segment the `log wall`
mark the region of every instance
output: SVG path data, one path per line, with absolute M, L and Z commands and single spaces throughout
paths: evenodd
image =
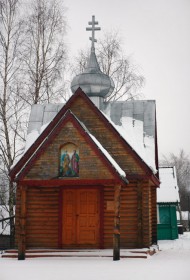
M 28 187 L 26 193 L 26 242 L 26 246 L 29 248 L 58 248 L 59 240 L 59 205 L 60 201 L 59 194 L 59 188 L 45 187 Z M 152 241 L 152 222 L 154 214 L 153 215 L 155 209 L 152 210 L 150 193 L 152 189 L 145 183 L 138 184 L 140 183 L 133 182 L 126 187 L 121 191 L 120 223 L 121 243 L 121 248 L 138 248 L 150 246 Z M 104 186 L 104 215 L 103 238 L 104 248 L 112 248 L 113 244 L 114 209 L 114 186 Z M 20 192 L 18 187 L 17 194 L 16 221 L 16 234 L 17 240 L 19 230 Z
M 57 248 L 58 244 L 58 238 L 59 216 L 59 188 L 31 187 L 27 188 L 26 197 L 27 204 L 26 213 L 26 248 Z M 18 235 L 20 228 L 20 220 L 19 222 L 20 205 L 19 200 L 17 204 L 16 215 L 16 239 L 18 239 Z M 18 188 L 17 193 L 18 201 L 19 199 L 19 190 Z
M 27 220 L 26 224 L 27 234 L 26 242 L 28 247 L 40 247 L 57 248 L 58 242 L 58 235 L 59 217 L 58 213 L 59 213 L 59 188 L 28 188 L 27 197 Z
M 120 240 L 122 248 L 136 248 L 149 247 L 152 243 L 152 210 L 150 192 L 150 188 L 147 182 L 141 182 L 139 185 L 139 182 L 132 182 L 126 187 L 121 191 L 121 197 L 120 220 Z M 113 230 L 114 210 L 111 208 L 113 204 L 114 191 L 114 187 L 105 187 L 104 190 L 104 248 L 112 248 L 113 244 Z

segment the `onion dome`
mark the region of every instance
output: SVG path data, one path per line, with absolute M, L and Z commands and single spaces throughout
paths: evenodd
M 87 66 L 83 73 L 80 74 L 74 77 L 72 82 L 71 83 L 71 89 L 73 93 L 80 87 L 89 97 L 100 97 L 104 98 L 108 96 L 113 92 L 114 88 L 114 83 L 112 79 L 112 78 L 105 74 L 101 71 L 96 57 L 94 45 L 94 42 L 98 42 L 97 41 L 94 37 L 94 31 L 96 30 L 100 30 L 100 28 L 94 26 L 99 23 L 95 21 L 95 17 L 93 15 L 92 17 L 92 21 L 88 23 L 93 26 L 91 27 L 93 28 L 88 28 L 85 30 L 92 31 L 92 37 L 89 38 L 92 42 L 92 44 L 91 51 Z

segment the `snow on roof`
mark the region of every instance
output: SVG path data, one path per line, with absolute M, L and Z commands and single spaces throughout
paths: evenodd
M 91 138 L 96 144 L 106 157 L 109 161 L 114 167 L 117 171 L 122 177 L 126 177 L 126 174 L 125 173 L 117 163 L 110 155 L 107 151 L 100 143 L 93 135 L 89 133 L 89 134 Z
M 117 125 L 106 115 L 102 112 L 107 119 L 124 139 L 135 151 L 141 158 L 152 170 L 155 174 L 157 171 L 155 161 L 155 141 L 153 136 L 146 135 L 146 133 L 144 133 L 143 126 L 143 121 L 134 119 L 130 117 L 122 117 L 120 121 L 122 125 Z
M 57 114 L 64 104 L 49 104 L 43 105 L 39 104 L 36 104 L 32 105 L 29 121 L 28 125 L 28 129 L 27 134 L 28 134 L 34 130 L 37 130 L 40 134 L 41 127 L 46 124 L 50 122 Z
M 155 160 L 155 101 L 149 100 L 134 100 L 132 101 L 122 101 L 110 102 L 106 103 L 106 107 L 102 108 L 102 112 L 107 119 L 130 146 L 151 169 L 155 173 L 157 172 Z M 28 134 L 26 142 L 25 152 L 35 141 L 40 134 L 43 127 L 48 125 L 51 120 L 55 117 L 64 104 L 53 104 L 41 105 L 37 104 L 32 106 L 28 127 Z
M 87 128 L 84 123 L 83 123 L 73 114 L 78 121 L 81 125 L 91 138 L 93 141 L 98 147 L 109 161 L 117 171 L 122 177 L 126 177 L 126 175 L 125 171 L 121 169 L 121 168 L 118 164 L 111 156 L 108 152 L 96 138 L 91 134 Z
M 45 123 L 47 124 L 42 125 L 40 129 L 39 128 L 35 130 L 34 128 L 32 131 L 27 134 L 26 139 L 24 150 L 24 151 L 20 156 L 16 158 L 12 166 L 10 167 L 13 168 L 18 161 L 23 157 L 26 152 L 30 147 L 37 139 L 44 130 L 48 125 L 50 123 Z
M 132 100 L 122 101 L 116 100 L 118 101 L 104 102 L 102 106 L 102 111 L 107 114 L 116 125 L 121 125 L 121 118 L 124 117 L 131 117 L 132 119 L 139 120 L 143 122 L 143 129 L 146 134 L 147 135 L 155 137 L 156 124 L 155 119 L 156 121 L 156 104 L 155 100 Z
M 25 153 L 36 140 L 39 136 L 49 124 L 49 122 L 41 126 L 40 131 L 36 130 L 32 130 L 27 136 L 26 139 L 26 143 L 24 153 Z
M 160 183 L 160 188 L 157 189 L 157 202 L 161 203 L 162 202 L 179 202 L 179 190 L 177 182 L 176 171 L 175 167 L 174 166 L 172 167 L 159 167 L 159 173 L 161 184 Z

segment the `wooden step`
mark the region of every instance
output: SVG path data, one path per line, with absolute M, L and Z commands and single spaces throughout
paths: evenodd
M 90 257 L 104 257 L 113 258 L 113 250 L 109 249 L 97 250 L 78 250 L 58 249 L 27 249 L 25 257 L 28 258 L 44 258 L 67 257 L 77 257 L 81 258 Z M 152 248 L 148 249 L 146 248 L 144 249 L 121 249 L 120 252 L 120 257 L 123 258 L 142 258 L 146 259 L 147 257 L 152 255 L 156 252 L 156 248 Z M 7 250 L 3 252 L 2 257 L 3 258 L 17 258 L 18 256 L 18 252 L 15 248 L 14 250 Z

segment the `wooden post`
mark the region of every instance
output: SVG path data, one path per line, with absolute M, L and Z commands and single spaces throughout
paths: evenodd
M 25 260 L 26 241 L 26 206 L 26 188 L 25 186 L 21 186 L 21 200 L 20 209 L 19 226 L 19 234 L 18 239 L 19 237 L 18 244 L 18 260 Z
M 143 240 L 142 219 L 142 182 L 138 181 L 137 184 L 137 215 L 138 231 L 138 247 L 141 248 L 142 248 Z
M 121 187 L 120 185 L 116 185 L 115 187 L 114 198 L 114 226 L 113 243 L 113 261 L 120 260 L 120 197 Z
M 157 191 L 155 186 L 151 186 L 151 209 L 152 215 L 151 213 L 152 219 L 152 242 L 153 244 L 157 244 L 157 207 L 156 200 L 157 202 L 156 193 Z
M 150 186 L 147 184 L 143 186 L 142 191 L 142 235 L 143 233 L 142 240 L 142 247 L 148 247 L 151 245 L 152 233 L 151 214 L 150 204 L 151 200 L 150 193 Z

